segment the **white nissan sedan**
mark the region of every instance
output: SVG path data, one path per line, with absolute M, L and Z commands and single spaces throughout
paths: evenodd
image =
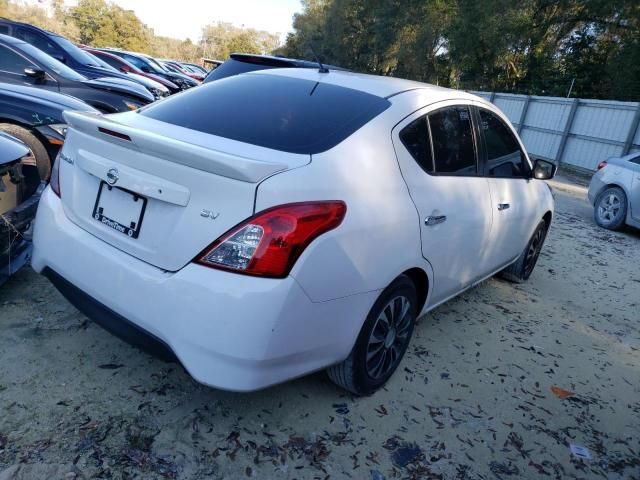
M 33 267 L 44 274 L 83 313 L 117 335 L 178 359 L 198 382 L 225 390 L 252 391 L 325 368 L 333 382 L 356 394 L 369 394 L 383 385 L 400 364 L 419 316 L 497 272 L 514 281 L 526 280 L 532 273 L 552 218 L 553 198 L 544 180 L 553 176 L 555 165 L 539 160 L 533 165 L 508 120 L 494 105 L 466 93 L 403 80 L 334 71 L 327 73 L 309 69 L 270 69 L 227 78 L 198 87 L 134 112 L 111 115 L 66 112 L 69 131 L 40 204 L 35 227 Z

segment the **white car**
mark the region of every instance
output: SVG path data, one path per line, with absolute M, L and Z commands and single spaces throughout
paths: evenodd
M 417 317 L 499 271 L 516 281 L 528 279 L 538 258 L 553 212 L 553 197 L 545 181 L 554 175 L 555 165 L 540 160 L 533 166 L 507 118 L 495 106 L 469 94 L 410 81 L 334 71 L 327 73 L 309 69 L 270 69 L 231 77 L 199 87 L 135 112 L 111 115 L 66 112 L 69 129 L 49 187 L 40 202 L 35 229 L 33 267 L 44 274 L 85 314 L 118 335 L 175 356 L 198 382 L 222 389 L 248 392 L 326 368 L 332 381 L 357 394 L 368 394 L 383 385 L 401 362 Z
M 592 177 L 588 191 L 588 199 L 594 207 L 594 217 L 597 224 L 605 229 L 617 230 L 626 224 L 640 229 L 640 153 L 636 152 L 622 157 L 614 157 L 599 163 L 597 172 Z

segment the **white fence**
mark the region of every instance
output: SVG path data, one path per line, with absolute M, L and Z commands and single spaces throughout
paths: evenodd
M 614 156 L 620 156 L 640 150 L 640 102 L 626 102 L 520 95 L 490 92 L 470 92 L 490 101 L 500 108 L 509 118 L 520 135 L 530 155 L 552 160 L 559 164 L 566 164 L 588 170 L 594 171 L 601 160 Z

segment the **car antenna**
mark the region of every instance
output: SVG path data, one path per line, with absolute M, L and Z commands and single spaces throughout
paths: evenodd
M 330 73 L 329 69 L 325 67 L 322 63 L 313 46 L 310 41 L 309 43 L 309 47 L 311 50 L 314 56 L 315 61 L 318 63 L 319 67 L 319 73 Z

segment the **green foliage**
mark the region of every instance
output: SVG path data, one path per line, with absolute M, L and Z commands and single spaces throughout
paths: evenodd
M 636 0 L 311 0 L 303 0 L 303 12 L 294 17 L 293 29 L 280 53 L 312 59 L 311 43 L 325 62 L 360 71 L 404 77 L 458 88 L 491 90 L 548 95 L 566 95 L 573 80 L 572 96 L 640 100 L 640 3 Z
M 224 60 L 232 53 L 270 54 L 278 46 L 279 40 L 277 35 L 262 31 L 237 27 L 229 23 L 219 22 L 203 27 L 202 34 L 202 43 L 205 56 L 216 59 Z
M 45 9 L 37 5 L 7 0 L 0 0 L 0 16 L 18 21 L 30 23 L 47 30 L 54 31 L 76 41 L 79 35 L 79 31 L 75 24 L 68 19 L 67 12 L 61 0 L 53 0 L 51 4 L 52 15 Z
M 82 43 L 98 47 L 115 47 L 137 51 L 144 50 L 149 43 L 151 34 L 135 15 L 132 11 L 127 11 L 116 5 L 102 0 L 79 0 L 76 6 L 69 9 L 69 15 L 80 31 L 78 40 Z

